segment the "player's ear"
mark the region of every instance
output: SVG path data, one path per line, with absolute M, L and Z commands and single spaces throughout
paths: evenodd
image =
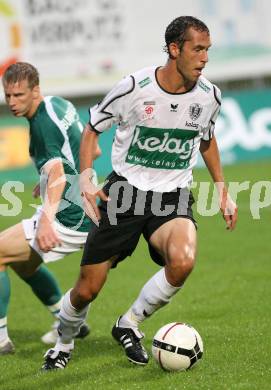
M 40 97 L 40 87 L 41 86 L 37 85 L 33 87 L 32 92 L 34 99 L 36 99 Z
M 180 52 L 180 50 L 178 46 L 175 42 L 173 42 L 169 44 L 169 52 L 170 58 L 175 59 L 176 59 Z

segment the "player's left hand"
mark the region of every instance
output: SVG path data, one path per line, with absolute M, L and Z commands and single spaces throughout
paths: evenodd
M 52 224 L 49 220 L 45 214 L 43 214 L 40 219 L 38 225 L 36 236 L 36 238 L 39 248 L 44 252 L 48 252 L 53 248 L 57 246 L 61 246 L 61 241 L 58 236 Z
M 220 205 L 220 209 L 224 219 L 225 219 L 227 227 L 226 228 L 231 231 L 235 228 L 237 222 L 238 214 L 238 208 L 236 204 L 231 198 L 228 192 L 224 191 L 222 197 L 221 203 Z

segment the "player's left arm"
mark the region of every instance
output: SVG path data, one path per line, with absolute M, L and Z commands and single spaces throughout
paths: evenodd
M 231 198 L 225 183 L 222 167 L 221 165 L 219 152 L 217 144 L 216 138 L 213 134 L 213 136 L 209 141 L 201 140 L 200 151 L 204 161 L 217 188 L 219 196 L 220 202 L 220 209 L 225 220 L 227 225 L 227 229 L 232 230 L 234 229 L 237 221 L 237 206 Z
M 56 213 L 58 209 L 61 198 L 65 187 L 66 181 L 65 173 L 61 159 L 52 159 L 47 162 L 42 169 L 42 174 L 46 175 L 47 178 L 46 191 L 42 211 L 38 226 L 37 231 L 36 239 L 39 246 L 42 251 L 46 252 L 50 251 L 53 247 L 61 245 L 61 242 L 53 226 L 53 221 L 54 223 Z

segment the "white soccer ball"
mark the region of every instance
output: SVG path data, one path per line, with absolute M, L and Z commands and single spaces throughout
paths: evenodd
M 203 343 L 200 335 L 191 325 L 175 322 L 174 323 L 170 323 L 160 328 L 153 338 L 152 349 L 152 353 L 154 358 L 160 366 L 163 369 L 167 371 L 183 371 L 189 369 L 197 363 L 202 358 L 203 352 Z

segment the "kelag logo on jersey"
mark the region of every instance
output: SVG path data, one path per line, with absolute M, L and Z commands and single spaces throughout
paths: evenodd
M 127 163 L 140 165 L 160 169 L 186 169 L 189 165 L 194 143 L 194 139 L 199 133 L 199 131 L 178 129 L 170 129 L 152 128 L 141 126 L 136 126 L 133 139 L 128 151 L 126 159 Z

